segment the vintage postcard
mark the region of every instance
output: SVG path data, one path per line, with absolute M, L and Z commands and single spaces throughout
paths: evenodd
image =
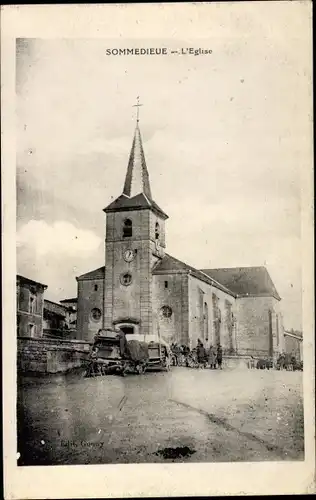
M 311 3 L 306 1 L 192 4 L 9 6 L 2 9 L 3 234 L 5 487 L 7 499 L 276 494 L 315 492 L 313 254 Z

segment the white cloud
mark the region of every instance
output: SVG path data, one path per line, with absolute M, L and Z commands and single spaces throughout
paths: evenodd
M 25 246 L 33 248 L 38 257 L 46 256 L 49 254 L 63 255 L 67 257 L 78 256 L 86 258 L 96 252 L 102 241 L 97 235 L 90 231 L 79 229 L 68 222 L 64 221 L 57 221 L 50 225 L 44 221 L 40 220 L 31 220 L 19 229 L 17 236 L 17 241 L 18 247 Z

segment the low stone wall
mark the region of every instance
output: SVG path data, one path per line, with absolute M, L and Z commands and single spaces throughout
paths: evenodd
M 246 369 L 251 368 L 251 363 L 255 362 L 251 356 L 233 355 L 224 355 L 223 358 L 223 362 L 222 364 L 223 368 L 234 369 Z
M 68 340 L 26 337 L 18 337 L 17 362 L 17 367 L 19 372 L 55 373 L 69 371 L 75 368 L 82 366 L 84 362 L 88 357 L 90 346 L 89 342 L 76 340 Z

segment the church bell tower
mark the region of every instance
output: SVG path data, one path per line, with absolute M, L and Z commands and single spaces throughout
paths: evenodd
M 168 217 L 152 199 L 148 170 L 146 164 L 139 124 L 139 107 L 137 107 L 137 122 L 135 130 L 122 194 L 104 209 L 106 217 L 104 305 L 104 328 L 111 328 L 118 326 L 127 333 L 151 334 L 153 330 L 152 277 L 152 270 L 155 264 L 164 256 L 165 246 L 165 221 Z

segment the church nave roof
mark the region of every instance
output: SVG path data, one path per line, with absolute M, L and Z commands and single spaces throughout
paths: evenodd
M 235 296 L 235 295 L 231 290 L 224 286 L 219 282 L 209 276 L 202 271 L 195 268 L 167 254 L 165 254 L 161 261 L 156 265 L 151 274 L 175 274 L 180 273 L 189 274 L 219 289 L 228 294 Z
M 153 270 L 153 274 L 165 274 L 188 273 L 201 280 L 206 282 L 219 289 L 236 297 L 266 296 L 270 296 L 280 300 L 281 299 L 269 274 L 266 268 L 262 266 L 258 267 L 223 268 L 213 269 L 204 269 L 198 270 L 175 258 L 166 253 L 162 260 L 157 264 Z
M 244 267 L 228 268 L 206 269 L 201 270 L 206 274 L 217 281 L 218 281 L 231 290 L 239 297 L 260 296 L 271 296 L 281 301 L 281 299 L 269 274 L 267 270 L 263 265 L 258 267 Z
M 77 281 L 91 280 L 98 279 L 104 279 L 105 275 L 105 266 L 103 266 L 101 267 L 83 274 L 76 278 Z

